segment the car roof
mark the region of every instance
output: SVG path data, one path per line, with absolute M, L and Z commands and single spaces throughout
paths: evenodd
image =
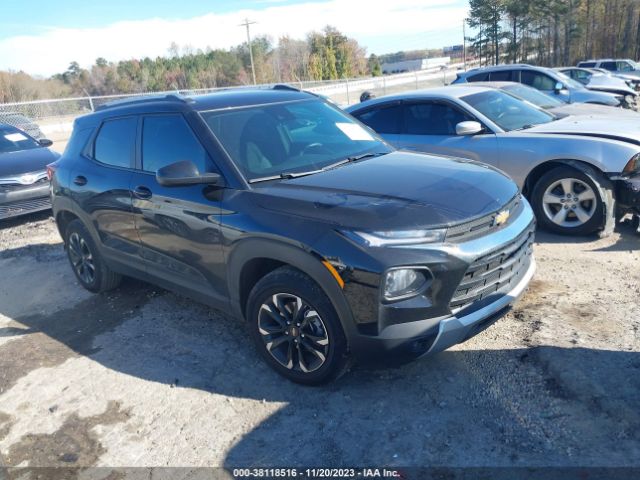
M 377 97 L 367 101 L 347 107 L 346 111 L 354 111 L 363 108 L 383 103 L 404 100 L 432 98 L 447 99 L 456 99 L 467 95 L 495 90 L 495 88 L 490 88 L 474 84 L 456 84 L 455 86 L 437 87 L 400 93 L 381 97 Z
M 489 66 L 483 67 L 479 67 L 469 70 L 466 72 L 462 72 L 462 75 L 468 75 L 474 73 L 480 73 L 486 71 L 491 71 L 506 70 L 516 68 L 521 69 L 544 70 L 551 70 L 545 67 L 536 66 L 528 64 L 502 64 L 500 65 Z
M 88 123 L 106 118 L 131 114 L 153 113 L 163 111 L 203 111 L 259 105 L 280 103 L 299 100 L 318 98 L 315 94 L 302 91 L 286 85 L 277 85 L 269 87 L 244 87 L 224 89 L 212 93 L 192 96 L 182 96 L 178 94 L 165 94 L 142 96 L 113 101 L 98 107 L 95 112 L 77 118 L 78 123 Z

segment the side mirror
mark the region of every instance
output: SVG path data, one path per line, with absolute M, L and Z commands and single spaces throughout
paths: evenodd
M 484 131 L 483 126 L 479 122 L 473 121 L 466 121 L 456 124 L 456 134 L 459 136 L 469 136 L 478 134 Z
M 38 142 L 41 146 L 45 147 L 49 147 L 53 145 L 53 143 L 51 140 L 44 138 L 40 139 L 39 138 Z
M 156 179 L 160 185 L 167 186 L 181 186 L 202 184 L 215 185 L 221 183 L 222 177 L 216 173 L 200 173 L 197 167 L 192 161 L 184 160 L 167 165 L 157 170 L 156 175 Z
M 555 84 L 554 91 L 557 94 L 561 92 L 561 91 L 565 89 L 565 87 L 562 82 L 558 82 Z

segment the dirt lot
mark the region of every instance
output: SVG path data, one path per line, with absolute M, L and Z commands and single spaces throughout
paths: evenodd
M 52 219 L 40 214 L 0 225 L 0 465 L 80 466 L 397 465 L 482 466 L 487 465 L 639 465 L 640 451 L 640 239 L 623 225 L 611 239 L 569 239 L 539 233 L 535 251 L 539 269 L 531 288 L 513 313 L 469 342 L 437 356 L 396 369 L 352 371 L 333 385 L 321 388 L 304 388 L 285 382 L 260 361 L 239 322 L 172 293 L 130 280 L 110 295 L 93 296 L 79 287 L 72 274 Z

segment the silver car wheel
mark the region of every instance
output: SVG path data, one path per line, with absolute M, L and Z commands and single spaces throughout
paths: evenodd
M 574 178 L 566 178 L 553 182 L 545 191 L 542 200 L 543 210 L 548 219 L 557 225 L 569 228 L 581 226 L 588 222 L 593 216 L 595 212 L 597 204 L 596 194 L 591 186 L 581 180 Z
M 281 365 L 288 369 L 306 373 L 317 370 L 325 363 L 329 347 L 329 340 L 327 328 L 318 313 L 312 306 L 296 295 L 285 293 L 277 293 L 261 305 L 258 315 L 258 329 L 267 350 L 272 357 Z

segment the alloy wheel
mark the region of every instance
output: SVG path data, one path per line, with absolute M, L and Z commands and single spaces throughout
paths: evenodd
M 70 259 L 73 267 L 79 277 L 84 283 L 88 285 L 92 284 L 95 278 L 95 265 L 93 256 L 86 241 L 77 233 L 73 232 L 69 238 L 68 250 Z
M 261 305 L 258 315 L 258 330 L 269 354 L 281 365 L 290 370 L 306 373 L 312 372 L 318 369 L 325 363 L 329 348 L 329 340 L 327 328 L 317 311 L 303 299 L 295 295 L 286 293 L 277 293 Z
M 557 225 L 564 227 L 577 227 L 585 224 L 592 218 L 595 212 L 597 204 L 596 194 L 591 186 L 581 180 L 574 178 L 566 178 L 555 181 L 547 187 L 542 198 L 543 210 L 548 219 Z

